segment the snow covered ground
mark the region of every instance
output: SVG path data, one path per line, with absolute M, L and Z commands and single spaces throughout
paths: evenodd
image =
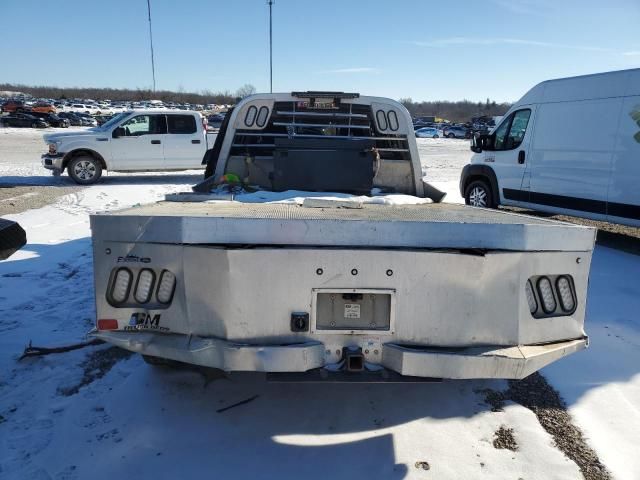
M 577 465 L 562 454 L 530 410 L 512 401 L 495 413 L 485 401 L 484 389 L 505 390 L 505 381 L 448 381 L 433 384 L 365 385 L 267 384 L 252 377 L 233 381 L 210 378 L 205 371 L 157 369 L 144 364 L 139 356 L 123 355 L 106 346 L 17 361 L 25 345 L 59 345 L 81 341 L 94 322 L 89 213 L 155 201 L 167 193 L 185 190 L 201 177 L 200 171 L 181 174 L 135 175 L 109 175 L 104 182 L 63 197 L 51 205 L 10 216 L 25 228 L 30 244 L 0 266 L 0 479 L 192 478 L 203 474 L 212 478 L 400 478 L 581 479 Z M 594 255 L 588 300 L 587 327 L 592 347 L 545 368 L 543 373 L 566 400 L 569 411 L 615 479 L 640 479 L 640 320 L 639 257 L 598 246 Z M 69 179 L 49 177 L 38 164 L 43 145 L 32 130 L 0 129 L 0 173 L 18 183 L 22 177 L 46 185 Z M 457 188 L 460 169 L 469 159 L 468 141 L 420 139 L 419 147 L 428 178 L 448 193 L 447 201 L 461 201 Z M 502 426 L 513 428 L 518 451 L 494 448 L 494 434 Z M 5 146 L 17 138 L 33 146 L 13 149 Z M 251 402 L 223 412 L 216 410 L 256 396 Z

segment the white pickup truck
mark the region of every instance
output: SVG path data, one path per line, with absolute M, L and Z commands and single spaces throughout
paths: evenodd
M 289 94 L 263 94 L 246 97 L 227 115 L 208 160 L 205 180 L 188 193 L 169 196 L 166 201 L 91 216 L 97 319 L 93 336 L 142 355 L 151 363 L 175 360 L 229 371 L 259 371 L 275 378 L 392 379 L 396 376 L 451 378 L 522 378 L 550 363 L 587 346 L 584 324 L 589 269 L 595 229 L 494 210 L 438 202 L 443 195 L 423 181 L 416 140 L 407 109 L 394 100 L 336 92 L 296 92 Z
M 48 153 L 42 155 L 43 166 L 57 176 L 66 169 L 70 177 L 77 183 L 85 185 L 98 182 L 104 170 L 117 171 L 155 171 L 178 170 L 203 168 L 202 161 L 205 153 L 215 139 L 215 134 L 206 134 L 206 121 L 199 112 L 191 111 L 174 111 L 153 109 L 122 112 L 101 126 L 82 131 L 76 131 L 44 135 L 44 140 L 48 147 Z

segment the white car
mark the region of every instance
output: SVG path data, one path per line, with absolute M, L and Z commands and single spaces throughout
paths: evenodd
M 99 110 L 95 105 L 87 104 L 74 103 L 69 107 L 68 111 L 73 112 L 77 112 L 89 114 L 93 115 L 98 114 Z
M 476 153 L 461 174 L 460 190 L 468 204 L 486 207 L 510 205 L 559 214 L 566 214 L 640 227 L 640 92 L 640 69 L 628 70 L 546 81 L 535 86 L 513 105 L 490 134 L 472 138 L 472 150 Z
M 415 131 L 415 136 L 419 138 L 438 138 L 443 137 L 443 131 L 432 127 L 424 127 Z

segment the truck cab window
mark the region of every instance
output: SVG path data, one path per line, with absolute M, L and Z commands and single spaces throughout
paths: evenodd
M 168 115 L 168 132 L 171 134 L 195 134 L 197 131 L 196 121 L 194 115 Z
M 494 150 L 511 150 L 519 147 L 523 140 L 526 132 L 531 112 L 529 109 L 523 109 L 513 113 L 501 123 L 495 133 Z
M 125 131 L 125 136 L 138 136 L 156 134 L 166 134 L 166 120 L 164 115 L 139 115 L 130 119 L 123 124 L 122 127 Z

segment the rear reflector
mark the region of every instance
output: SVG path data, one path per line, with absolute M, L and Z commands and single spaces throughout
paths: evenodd
M 117 330 L 118 328 L 118 324 L 117 320 L 113 319 L 99 319 L 97 322 L 97 326 L 98 330 Z

